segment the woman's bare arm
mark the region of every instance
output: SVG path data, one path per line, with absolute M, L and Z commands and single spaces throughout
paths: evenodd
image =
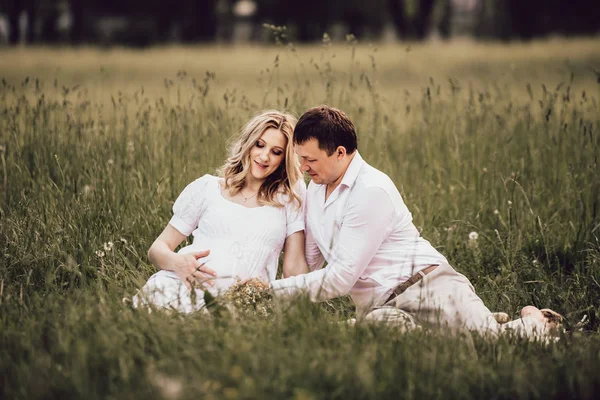
M 283 277 L 285 278 L 302 274 L 308 273 L 309 271 L 305 256 L 305 240 L 304 231 L 298 231 L 287 237 L 284 247 L 283 272 Z
M 195 252 L 184 254 L 179 254 L 174 251 L 187 237 L 170 225 L 167 226 L 151 246 L 148 252 L 148 260 L 159 269 L 173 271 L 189 287 L 193 284 L 213 284 L 210 278 L 216 276 L 216 273 L 211 269 L 205 266 L 199 259 L 205 257 L 209 254 L 209 250 Z

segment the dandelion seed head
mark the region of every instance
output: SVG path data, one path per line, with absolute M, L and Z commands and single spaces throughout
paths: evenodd
M 93 187 L 89 185 L 86 185 L 83 187 L 82 194 L 85 198 L 90 198 L 94 191 L 94 189 Z
M 169 399 L 175 399 L 179 398 L 181 393 L 183 389 L 183 384 L 181 380 L 177 379 L 158 373 L 154 377 L 153 382 L 154 386 L 158 388 L 164 398 Z
M 473 241 L 477 240 L 479 236 L 477 232 L 473 231 L 474 232 L 470 232 L 468 238 L 469 236 L 469 240 Z
M 499 215 L 500 213 L 498 209 L 495 209 L 493 212 L 494 215 Z

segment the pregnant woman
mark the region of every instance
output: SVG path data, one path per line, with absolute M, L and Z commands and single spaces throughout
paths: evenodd
M 173 216 L 164 230 L 151 246 L 148 255 L 150 261 L 161 270 L 153 275 L 133 299 L 134 306 L 149 305 L 188 313 L 200 310 L 204 305 L 204 290 L 209 290 L 214 296 L 239 280 L 254 278 L 270 281 L 276 278 L 279 255 L 284 249 L 283 276 L 288 277 L 308 272 L 304 254 L 304 216 L 302 207 L 306 192 L 298 160 L 293 150 L 293 131 L 296 120 L 293 116 L 276 111 L 266 111 L 251 119 L 242 130 L 218 176 L 204 175 L 188 185 L 173 204 Z M 175 252 L 175 250 L 192 233 L 194 243 Z

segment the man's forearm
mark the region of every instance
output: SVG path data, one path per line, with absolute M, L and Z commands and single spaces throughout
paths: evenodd
M 300 275 L 274 281 L 270 282 L 270 287 L 273 291 L 275 295 L 286 296 L 293 296 L 298 294 L 305 293 L 309 295 L 312 301 L 317 302 L 323 301 L 347 294 L 353 285 L 353 280 L 346 281 L 338 277 L 334 277 L 331 270 L 321 269 L 320 270 L 311 272 L 307 274 Z

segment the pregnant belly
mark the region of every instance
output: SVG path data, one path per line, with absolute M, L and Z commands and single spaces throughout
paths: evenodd
M 242 256 L 229 246 L 218 246 L 214 245 L 206 248 L 210 249 L 210 254 L 206 257 L 198 259 L 208 267 L 215 271 L 217 276 L 213 279 L 214 285 L 211 292 L 220 292 L 225 290 L 234 284 L 239 280 L 244 280 L 250 278 L 250 273 L 246 262 Z M 178 253 L 183 254 L 204 250 L 194 245 L 183 248 Z

